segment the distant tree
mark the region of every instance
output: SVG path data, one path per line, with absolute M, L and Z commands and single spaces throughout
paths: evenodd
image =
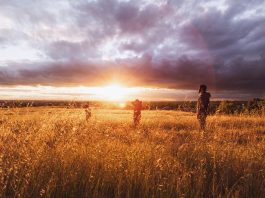
M 250 114 L 254 114 L 265 115 L 265 99 L 255 98 L 253 100 L 249 101 L 248 102 L 245 110 Z
M 219 114 L 232 114 L 237 113 L 239 112 L 239 108 L 238 110 L 237 107 L 233 102 L 225 101 L 221 101 L 221 102 L 218 107 L 216 113 Z

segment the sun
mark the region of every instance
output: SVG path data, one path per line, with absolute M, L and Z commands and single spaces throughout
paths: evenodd
M 110 101 L 122 101 L 126 100 L 126 97 L 128 93 L 128 88 L 121 86 L 123 85 L 118 84 L 114 83 L 116 84 L 112 84 L 99 88 L 99 92 L 98 95 L 99 95 L 103 98 L 102 99 Z
M 90 87 L 80 87 L 76 88 L 76 90 L 84 95 L 89 95 L 90 99 L 105 101 L 109 101 L 116 102 L 117 105 L 121 108 L 125 108 L 126 106 L 126 102 L 135 98 L 138 98 L 135 96 L 138 96 L 141 91 L 141 89 L 137 87 L 126 87 L 119 83 L 112 83 L 104 86 Z

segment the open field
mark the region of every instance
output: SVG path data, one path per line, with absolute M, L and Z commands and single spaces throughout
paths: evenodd
M 175 111 L 144 111 L 141 125 L 135 129 L 132 125 L 132 112 L 124 110 L 95 110 L 90 121 L 86 123 L 83 110 L 77 109 L 49 108 L 0 109 L 1 122 L 0 127 L 0 197 L 265 197 L 265 118 L 256 116 L 210 116 L 208 120 L 208 128 L 207 135 L 203 138 L 199 131 L 195 114 Z

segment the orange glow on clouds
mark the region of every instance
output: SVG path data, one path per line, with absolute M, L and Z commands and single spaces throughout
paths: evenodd
M 112 101 L 124 101 L 132 99 L 129 97 L 137 93 L 139 93 L 140 89 L 138 88 L 129 88 L 117 83 L 113 83 L 106 86 L 98 87 L 87 88 L 83 88 L 82 91 L 84 93 L 88 93 L 93 95 L 90 97 L 101 99 L 99 100 Z M 77 89 L 81 90 L 78 88 L 77 88 Z
M 117 83 L 112 83 L 107 85 L 98 87 L 87 87 L 83 86 L 73 87 L 63 87 L 41 86 L 22 86 L 0 87 L 0 99 L 3 100 L 74 100 L 109 101 L 117 102 L 118 106 L 122 108 L 126 106 L 126 101 L 134 100 L 137 98 L 143 100 L 153 101 L 178 100 L 186 100 L 190 99 L 194 91 L 189 91 L 170 89 L 157 88 L 137 87 L 126 87 L 121 84 Z

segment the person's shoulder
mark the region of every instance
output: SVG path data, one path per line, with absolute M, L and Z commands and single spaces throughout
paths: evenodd
M 210 99 L 211 95 L 209 92 L 208 92 L 206 92 L 207 97 L 209 97 Z

